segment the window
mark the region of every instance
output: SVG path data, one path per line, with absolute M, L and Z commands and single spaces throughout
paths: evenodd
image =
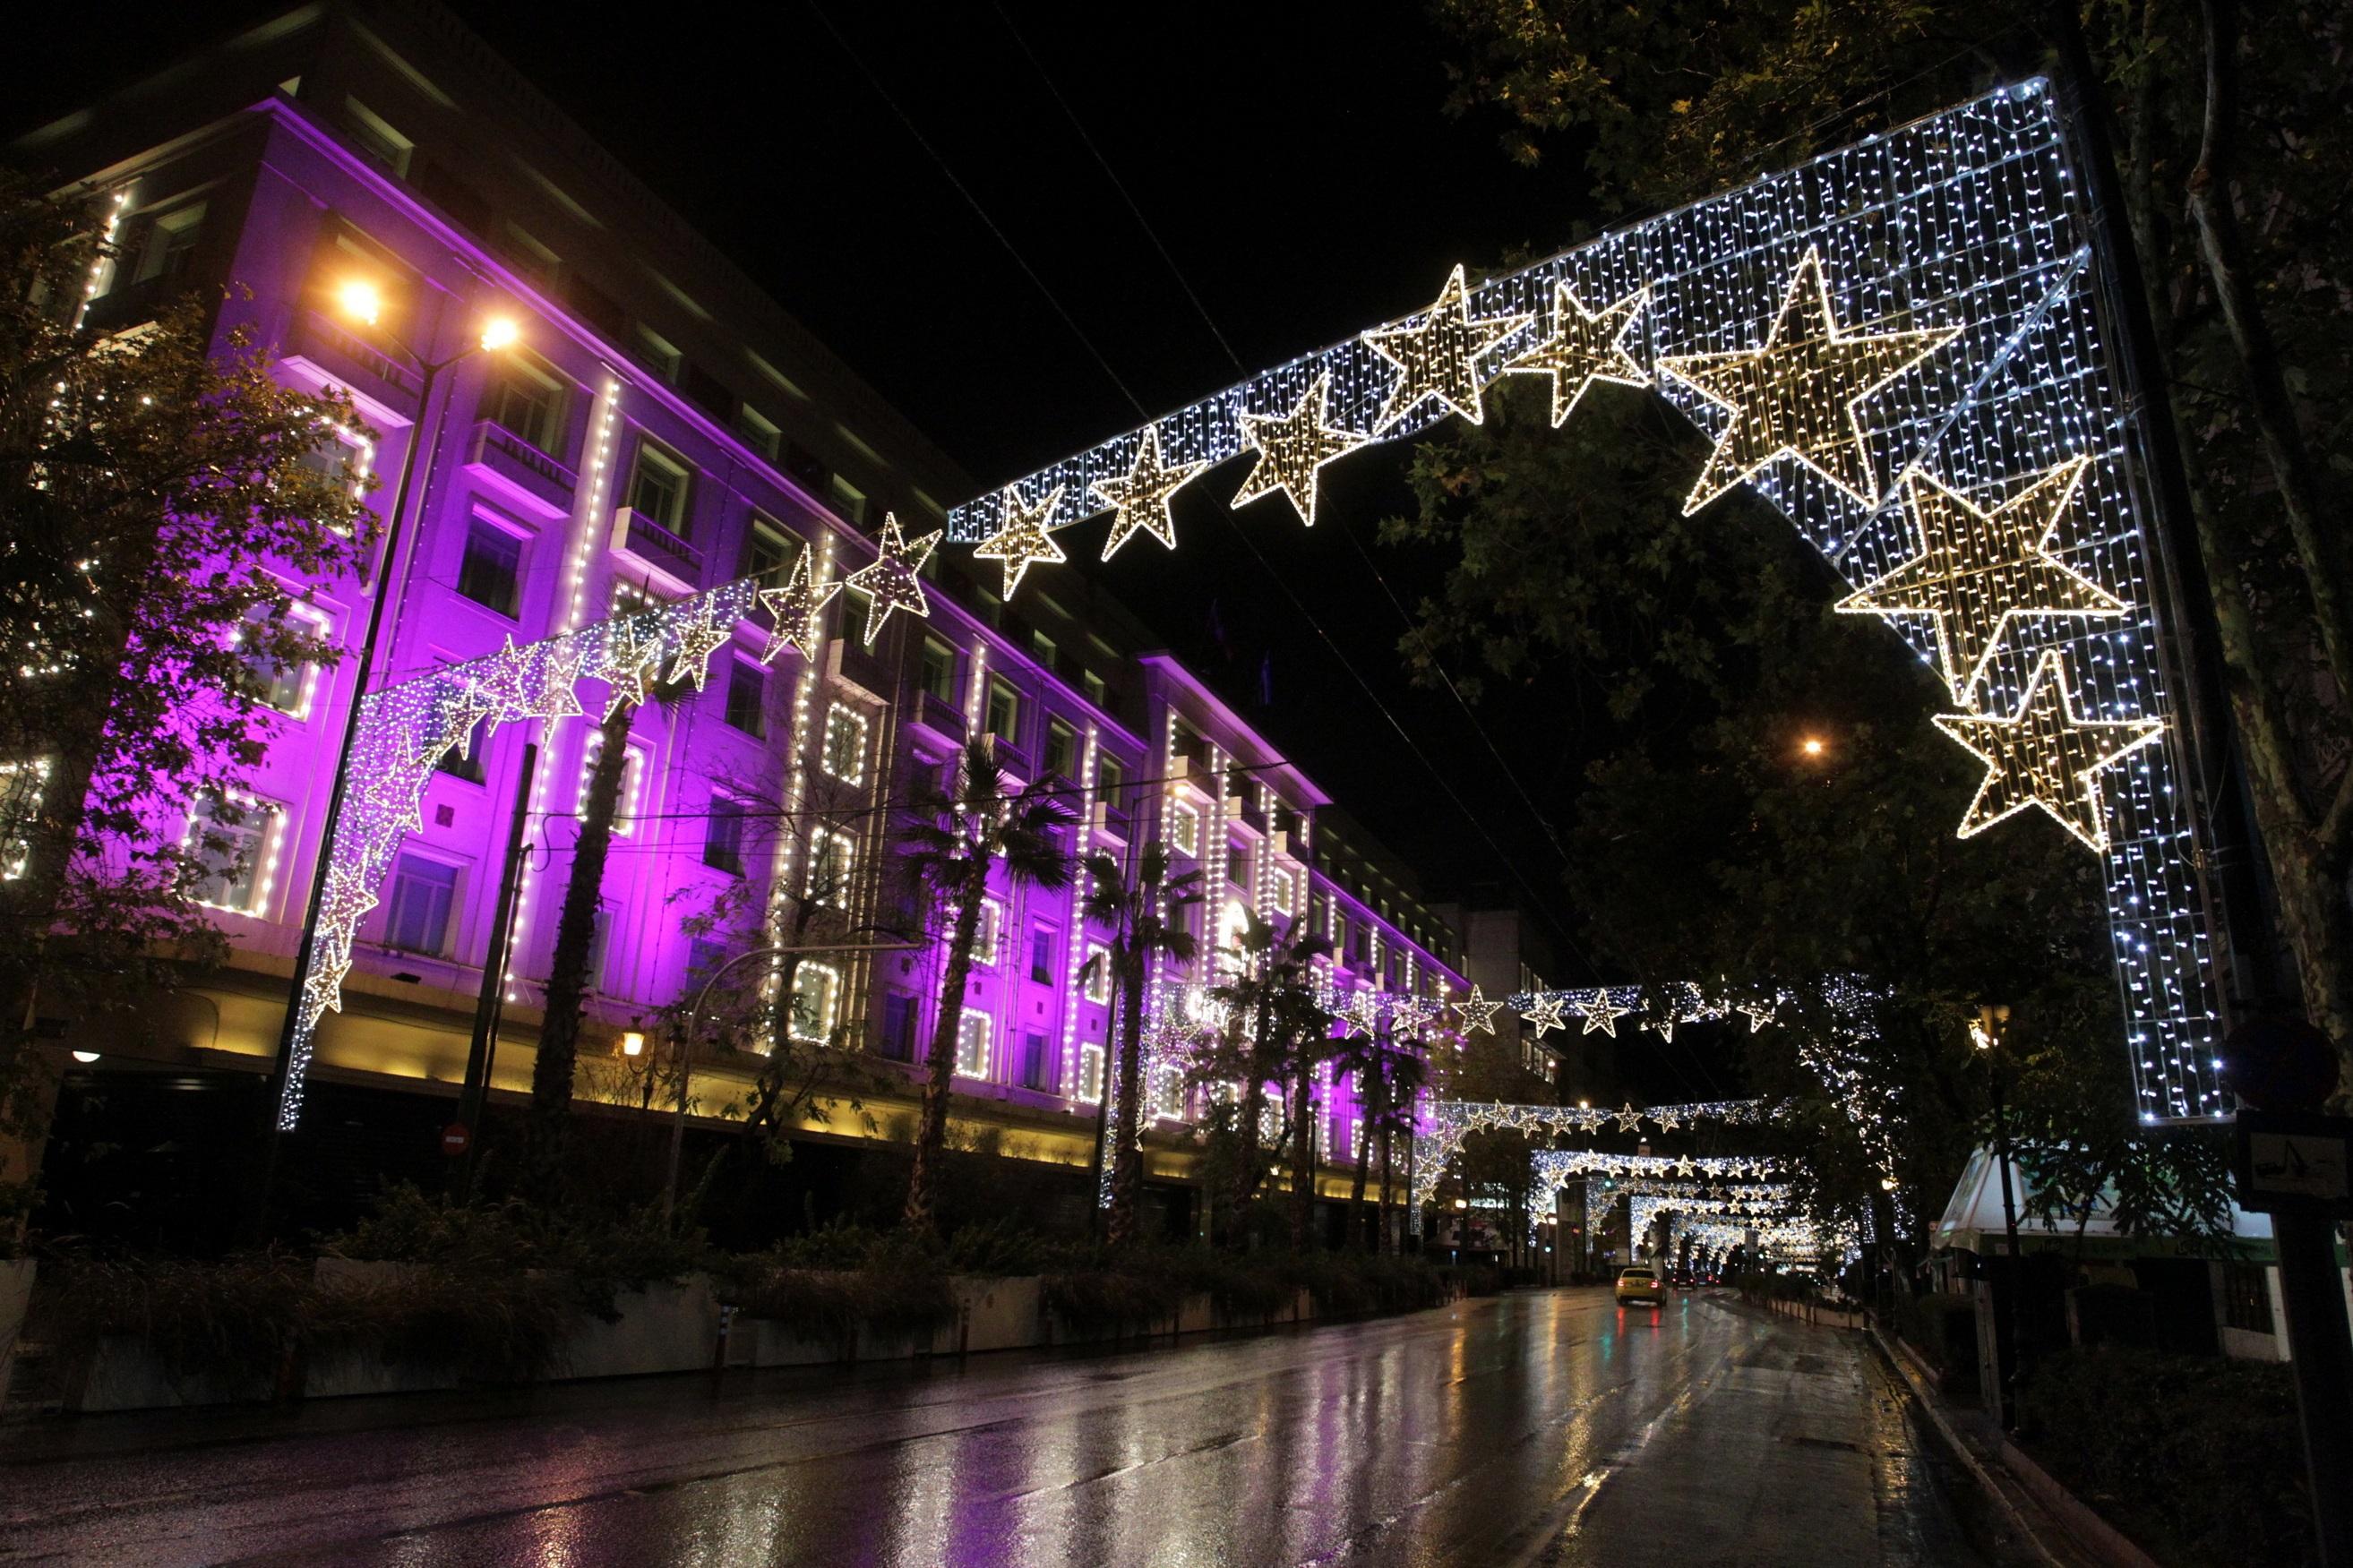
M 839 474 L 830 476 L 828 490 L 828 499 L 838 514 L 851 523 L 862 524 L 866 519 L 868 500 L 865 493 Z
M 749 404 L 739 406 L 735 423 L 736 430 L 749 447 L 773 464 L 777 460 L 781 447 L 781 433 L 779 427 Z
M 989 1069 L 990 1020 L 987 1014 L 969 1008 L 963 1013 L 958 1026 L 955 1071 L 958 1076 L 979 1079 L 987 1079 Z
M 343 121 L 359 151 L 401 179 L 408 174 L 415 143 L 354 97 L 345 96 Z
M 864 782 L 869 721 L 864 713 L 838 703 L 828 709 L 821 764 L 825 773 L 854 785 Z
M 1018 744 L 1020 703 L 1018 694 L 1011 685 L 1000 679 L 991 680 L 987 702 L 987 729 L 989 734 L 1010 744 Z
M 206 203 L 195 200 L 154 216 L 149 222 L 132 279 L 135 283 L 157 282 L 165 289 L 179 283 L 187 272 L 206 214 Z
M 1043 667 L 1050 670 L 1054 668 L 1058 651 L 1056 642 L 1044 632 L 1033 630 L 1030 638 L 1031 653 Z
M 793 1038 L 818 1043 L 829 1040 L 839 1025 L 841 977 L 839 970 L 831 964 L 805 960 L 795 969 L 790 1028 Z
M 458 867 L 410 853 L 397 856 L 390 893 L 384 940 L 396 949 L 436 956 L 445 954 L 458 879 Z
M 759 578 L 765 586 L 782 587 L 802 548 L 801 542 L 772 521 L 760 514 L 754 513 L 747 536 L 744 575 Z
M 1081 684 L 1082 691 L 1089 701 L 1099 709 L 1108 707 L 1107 687 L 1102 677 L 1092 670 L 1082 671 Z
M 1276 870 L 1270 879 L 1270 901 L 1276 911 L 1287 916 L 1296 915 L 1298 907 L 1296 873 L 1287 868 Z
M 189 861 L 189 895 L 200 903 L 237 912 L 255 912 L 267 897 L 275 808 L 253 800 L 231 801 L 208 792 L 194 801 L 183 846 Z
M 1089 1103 L 1100 1101 L 1103 1094 L 1105 1051 L 1103 1046 L 1091 1044 L 1081 1047 L 1077 1099 Z
M 1151 1103 L 1153 1114 L 1159 1118 L 1172 1120 L 1182 1119 L 1185 1114 L 1185 1087 L 1181 1071 L 1171 1068 L 1164 1068 L 1153 1074 Z
M 1199 813 L 1193 805 L 1184 804 L 1171 805 L 1169 816 L 1170 837 L 1177 852 L 1188 856 L 1198 856 L 1199 851 L 1201 821 Z
M 993 967 L 997 963 L 1003 907 L 993 898 L 984 898 L 976 929 L 974 962 Z
M 1102 756 L 1098 760 L 1096 783 L 1099 795 L 1116 805 L 1118 795 L 1124 784 L 1124 769 L 1119 762 L 1108 756 Z
M 248 676 L 247 691 L 256 702 L 300 719 L 307 713 L 311 667 L 309 658 L 274 650 L 268 645 L 274 640 L 282 651 L 284 632 L 290 627 L 307 642 L 317 626 L 293 613 L 284 601 L 258 604 L 248 608 L 235 640 Z
M 2265 1265 L 2227 1261 L 2221 1264 L 2225 1327 L 2267 1335 L 2274 1332 Z
M 1240 887 L 1247 887 L 1249 883 L 1249 848 L 1244 843 L 1229 843 L 1225 858 L 1226 879 L 1230 884 Z
M 632 836 L 647 753 L 640 747 L 629 746 L 623 762 L 621 778 L 613 813 L 612 832 L 619 837 Z M 602 752 L 603 737 L 600 731 L 590 730 L 585 742 L 574 808 L 575 816 L 586 814 L 592 774 Z M 480 780 L 480 773 L 471 775 Z
M 1054 933 L 1050 928 L 1038 927 L 1032 930 L 1029 954 L 1029 977 L 1032 982 L 1051 984 Z
M 846 901 L 855 868 L 856 842 L 851 834 L 819 825 L 812 829 L 803 896 L 814 903 L 839 905 Z
M 540 360 L 517 347 L 500 356 L 494 378 L 484 398 L 483 416 L 543 453 L 554 455 L 563 443 L 565 384 Z
M 1087 946 L 1087 956 L 1083 970 L 1083 994 L 1088 1003 L 1106 1005 L 1111 1000 L 1113 986 L 1111 953 L 1105 944 L 1090 942 Z
M 915 1052 L 916 1009 L 914 997 L 905 992 L 890 991 L 884 995 L 879 1043 L 880 1053 L 888 1059 L 903 1062 L 913 1061 Z
M 51 763 L 47 758 L 0 763 L 0 880 L 14 880 L 23 876 L 29 854 L 31 830 L 36 824 Z
M 691 985 L 699 986 L 712 978 L 727 963 L 729 955 L 723 943 L 704 938 L 691 938 L 690 942 L 688 955 L 688 979 Z
M 498 525 L 478 517 L 470 521 L 458 578 L 459 594 L 509 618 L 515 617 L 523 541 Z
M 491 720 L 487 716 L 478 719 L 459 743 L 444 751 L 434 763 L 438 772 L 476 784 L 482 783 L 486 776 L 487 751 Z M 617 821 L 617 831 L 622 831 Z
M 679 380 L 683 363 L 682 351 L 644 323 L 638 323 L 634 329 L 637 349 L 640 358 L 666 383 L 675 384 Z
M 738 877 L 744 873 L 744 845 L 746 811 L 743 804 L 714 795 L 711 799 L 706 825 L 703 857 L 704 864 Z
M 688 471 L 684 464 L 648 441 L 639 446 L 629 489 L 628 507 L 659 526 L 683 538 L 686 533 L 686 504 L 689 484 Z
M 725 723 L 747 735 L 757 738 L 765 733 L 766 673 L 759 665 L 739 658 L 731 659 L 723 714 Z
M 1071 726 L 1060 720 L 1050 720 L 1048 726 L 1044 766 L 1045 773 L 1073 780 L 1076 775 L 1077 734 Z
M 1025 1034 L 1022 1049 L 1022 1087 L 1034 1091 L 1051 1091 L 1054 1086 L 1054 1065 L 1045 1033 L 1032 1031 Z
M 661 607 L 666 601 L 649 592 L 641 585 L 616 577 L 611 584 L 610 615 L 615 617 L 635 615 Z
M 554 285 L 561 279 L 562 264 L 557 253 L 517 225 L 509 220 L 501 226 L 498 241 L 500 248 L 524 273 L 544 285 Z
M 923 647 L 920 677 L 921 689 L 925 694 L 953 706 L 955 700 L 956 656 L 951 647 L 936 638 L 926 637 Z

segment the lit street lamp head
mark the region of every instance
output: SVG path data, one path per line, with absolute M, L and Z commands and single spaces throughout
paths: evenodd
M 1825 755 L 1827 749 L 1825 742 L 1819 737 L 1808 736 L 1801 741 L 1800 751 L 1805 757 L 1810 760 L 1820 759 Z
M 480 346 L 486 352 L 497 352 L 516 344 L 521 339 L 520 326 L 512 318 L 501 316 L 493 318 L 484 325 L 480 337 Z
M 342 283 L 336 292 L 335 299 L 338 310 L 345 316 L 365 325 L 374 326 L 379 321 L 383 302 L 381 292 L 374 282 L 363 278 L 352 278 Z

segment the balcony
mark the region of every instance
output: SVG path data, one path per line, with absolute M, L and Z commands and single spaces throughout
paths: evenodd
M 659 580 L 659 584 L 673 594 L 689 594 L 700 589 L 702 567 L 700 552 L 635 508 L 622 507 L 616 510 L 610 545 L 617 555 Z
M 470 477 L 523 510 L 548 521 L 559 521 L 570 513 L 575 483 L 574 472 L 492 419 L 479 420 L 468 440 L 464 460 Z
M 918 691 L 907 715 L 911 722 L 949 744 L 961 745 L 965 738 L 965 725 L 964 714 L 953 702 L 928 691 Z
M 1112 840 L 1124 847 L 1129 842 L 1132 835 L 1132 819 L 1128 811 L 1110 801 L 1097 801 L 1093 807 L 1092 828 L 1099 837 Z
M 1233 809 L 1229 814 L 1242 824 L 1262 834 L 1267 830 L 1267 816 L 1254 792 L 1246 791 L 1229 798 Z
M 1015 779 L 1027 781 L 1035 777 L 1031 760 L 1021 747 L 999 737 L 989 736 L 990 749 L 1001 769 Z
M 296 314 L 285 350 L 287 359 L 305 361 L 324 382 L 339 385 L 413 416 L 420 386 L 417 374 L 355 333 L 319 311 L 304 310 Z
M 830 640 L 827 646 L 828 677 L 856 687 L 878 701 L 887 701 L 893 679 L 893 671 L 874 650 L 867 646 L 853 626 Z

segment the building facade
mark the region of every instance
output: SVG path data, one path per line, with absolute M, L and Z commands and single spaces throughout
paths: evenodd
M 740 579 L 841 581 L 873 561 L 885 514 L 917 540 L 976 488 L 851 373 L 452 18 L 427 4 L 310 5 L 13 144 L 16 161 L 64 170 L 118 252 L 91 279 L 90 326 L 130 331 L 176 296 L 222 297 L 217 331 L 247 330 L 287 384 L 348 395 L 362 426 L 342 433 L 348 471 L 371 476 L 382 549 L 360 579 L 286 584 L 285 605 L 323 653 L 295 671 L 259 670 L 268 753 L 203 885 L 235 957 L 197 989 L 206 1006 L 97 1040 L 112 1070 L 163 1065 L 254 1071 L 275 1049 L 345 724 L 355 695 Z M 943 1005 L 939 910 L 910 910 L 892 889 L 893 822 L 980 735 L 1017 783 L 1051 788 L 1072 810 L 1068 850 L 1126 861 L 1155 839 L 1202 877 L 1198 960 L 1153 977 L 1170 1005 L 1215 979 L 1218 948 L 1246 910 L 1277 923 L 1306 920 L 1332 941 L 1334 987 L 1445 999 L 1464 988 L 1455 932 L 1368 861 L 1327 796 L 1124 613 L 1082 583 L 1003 603 L 963 557 L 938 552 L 923 568 L 923 612 L 883 615 L 854 588 L 834 596 L 809 650 L 782 647 L 756 616 L 730 627 L 699 679 L 635 709 L 592 961 L 589 1052 L 610 1055 L 773 931 L 782 902 L 828 900 L 834 932 L 924 925 L 928 944 L 897 952 L 866 940 L 796 956 L 797 1028 L 891 1066 L 920 1060 Z M 603 741 L 594 714 L 491 726 L 444 758 L 359 930 L 342 1010 L 322 1019 L 316 1069 L 332 1079 L 451 1092 L 461 1078 L 519 804 L 528 841 L 512 920 L 494 1089 L 524 1087 L 586 782 Z M 1018 887 L 999 877 L 982 917 L 979 957 L 957 1011 L 959 1115 L 1008 1131 L 1007 1152 L 1072 1164 L 1088 1160 L 1112 1023 L 1103 932 L 1083 920 L 1084 888 Z M 1323 1110 L 1335 1158 L 1349 1156 L 1352 1098 L 1335 1080 Z M 1148 1103 L 1171 1124 L 1197 1114 L 1176 1072 L 1165 1068 Z M 709 1069 L 711 1110 L 753 1069 L 723 1055 Z M 382 625 L 372 659 L 358 654 L 372 616 Z

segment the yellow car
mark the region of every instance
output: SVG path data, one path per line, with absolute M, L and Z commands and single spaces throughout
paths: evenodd
M 1620 1305 L 1638 1302 L 1657 1306 L 1662 1305 L 1666 1296 L 1666 1289 L 1656 1271 L 1651 1267 L 1630 1267 L 1621 1270 L 1615 1284 L 1616 1301 Z

